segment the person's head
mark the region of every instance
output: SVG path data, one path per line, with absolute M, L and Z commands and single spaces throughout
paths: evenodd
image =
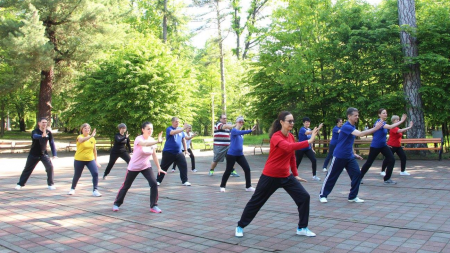
M 152 135 L 153 130 L 153 126 L 151 122 L 145 121 L 147 122 L 142 123 L 141 128 L 141 129 L 143 136 L 147 137 Z
M 187 125 L 186 132 L 188 133 L 192 131 L 192 126 L 191 125 Z
M 236 128 L 241 129 L 243 126 L 245 122 L 244 118 L 242 116 L 238 116 L 236 119 L 235 124 L 236 122 Z
M 120 123 L 118 126 L 118 131 L 119 129 L 120 134 L 124 134 L 127 129 L 126 125 L 124 123 Z
M 283 129 L 289 131 L 291 131 L 294 125 L 294 119 L 291 113 L 287 111 L 283 111 L 281 112 L 280 112 L 277 118 L 273 123 L 269 131 L 269 138 L 271 138 L 274 133 Z
M 310 123 L 311 121 L 309 117 L 304 117 L 302 120 L 303 124 L 305 128 L 309 128 L 310 127 Z
M 378 110 L 378 115 L 381 120 L 386 121 L 387 117 L 388 117 L 386 109 L 382 108 Z
M 174 117 L 171 119 L 172 127 L 177 128 L 179 125 L 179 118 L 175 117 Z
M 219 121 L 224 124 L 228 123 L 227 122 L 227 116 L 224 114 L 223 113 L 220 117 Z
M 42 130 L 47 128 L 48 121 L 46 117 L 41 117 L 40 119 L 39 117 L 38 124 L 39 129 L 41 129 Z
M 89 134 L 91 130 L 91 126 L 87 123 L 85 123 L 81 125 L 80 128 L 80 133 L 86 136 L 89 135 Z
M 347 115 L 348 121 L 351 123 L 349 124 L 355 125 L 359 118 L 359 112 L 357 108 L 349 107 L 347 110 Z
M 336 120 L 336 124 L 339 128 L 340 127 L 343 125 L 343 120 L 341 118 L 337 118 Z
M 393 115 L 391 118 L 391 122 L 394 123 L 400 122 L 399 121 L 400 119 L 398 115 Z

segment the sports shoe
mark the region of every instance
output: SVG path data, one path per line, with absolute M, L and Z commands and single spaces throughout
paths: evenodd
M 393 185 L 397 184 L 397 182 L 390 179 L 387 180 L 383 182 L 385 183 L 383 184 L 388 185 Z
M 100 197 L 103 195 L 96 189 L 94 190 L 92 195 L 96 197 Z
M 20 190 L 22 187 L 23 186 L 17 185 L 15 186 L 15 190 Z
M 68 194 L 69 195 L 74 195 L 75 194 L 75 190 L 73 189 L 71 189 Z
M 348 200 L 349 202 L 362 203 L 364 202 L 364 200 L 357 197 L 353 199 L 350 199 Z
M 243 237 L 243 228 L 242 228 L 239 226 L 237 226 L 235 230 L 235 236 L 238 237 Z
M 52 190 L 56 190 L 56 187 L 53 185 L 50 186 L 49 184 L 48 189 Z
M 314 176 L 312 178 L 313 181 L 319 181 L 322 179 L 318 178 L 320 177 Z
M 360 184 L 364 184 L 363 181 L 363 179 L 361 179 Z
M 157 206 L 153 206 L 155 207 L 150 208 L 150 212 L 157 213 L 162 213 L 162 210 Z
M 327 169 L 325 168 L 323 168 L 323 172 L 327 172 Z
M 191 183 L 190 183 L 186 181 L 186 182 L 181 185 L 187 186 L 191 186 Z
M 192 172 L 197 172 L 197 169 L 193 169 Z
M 174 173 L 175 171 L 175 169 L 172 169 L 171 172 Z
M 383 172 L 380 172 L 380 176 L 385 176 L 386 175 L 385 171 L 381 171 Z
M 236 177 L 240 177 L 234 169 L 231 173 L 231 176 Z
M 327 203 L 328 202 L 326 197 L 320 197 L 320 199 L 319 199 L 321 203 Z
M 104 175 L 102 179 L 105 180 L 106 180 L 106 175 Z
M 226 192 L 226 188 L 222 187 L 220 187 L 220 192 Z
M 405 171 L 404 172 L 400 172 L 400 175 L 405 176 L 407 176 L 411 174 Z
M 214 174 L 214 170 L 210 170 L 209 172 L 209 176 L 213 176 Z
M 117 205 L 113 205 L 112 211 L 116 212 L 119 211 L 119 207 Z
M 245 191 L 250 192 L 254 192 L 255 190 L 255 188 L 251 187 L 249 187 L 245 189 Z
M 157 182 L 157 186 L 160 186 L 160 182 Z
M 307 228 L 297 228 L 297 230 L 296 234 L 299 235 L 310 237 L 314 237 L 317 235 L 314 233 L 306 227 Z

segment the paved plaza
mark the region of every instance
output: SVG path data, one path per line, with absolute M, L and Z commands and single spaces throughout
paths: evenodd
M 119 212 L 111 212 L 113 202 L 125 176 L 126 165 L 120 158 L 106 180 L 99 180 L 99 190 L 104 196 L 92 197 L 92 177 L 86 167 L 73 196 L 68 195 L 73 174 L 73 152 L 59 152 L 60 159 L 54 161 L 56 190 L 48 190 L 46 186 L 46 175 L 42 164 L 38 165 L 25 187 L 18 191 L 14 189 L 25 164 L 27 154 L 0 154 L 0 252 L 209 252 L 432 252 L 450 252 L 449 242 L 450 238 L 450 160 L 416 160 L 408 161 L 407 168 L 412 176 L 399 176 L 399 160 L 394 170 L 393 179 L 399 183 L 394 186 L 384 186 L 380 173 L 381 160 L 377 160 L 365 178 L 359 195 L 366 203 L 348 203 L 347 198 L 350 186 L 349 176 L 344 171 L 328 199 L 329 203 L 320 203 L 318 195 L 325 175 L 321 170 L 323 159 L 318 159 L 318 176 L 322 178 L 321 182 L 310 181 L 303 184 L 311 196 L 309 228 L 318 235 L 310 238 L 295 235 L 298 218 L 297 207 L 285 190 L 280 189 L 272 196 L 249 226 L 244 229 L 244 238 L 234 237 L 234 230 L 245 205 L 253 194 L 244 190 L 245 184 L 242 169 L 235 167 L 242 177 L 229 179 L 226 193 L 219 193 L 219 184 L 226 164 L 220 163 L 214 176 L 207 176 L 213 152 L 202 152 L 195 150 L 198 173 L 189 172 L 190 187 L 182 186 L 178 171 L 174 173 L 169 172 L 159 188 L 159 206 L 163 212 L 159 214 L 149 212 L 149 185 L 140 174 L 127 195 Z M 252 183 L 255 188 L 268 155 L 253 155 L 253 149 L 246 149 L 246 156 L 252 170 Z M 310 161 L 304 158 L 299 170 L 301 178 L 311 179 Z M 99 153 L 99 160 L 102 165 L 99 172 L 101 178 L 109 158 L 108 152 Z M 361 167 L 364 161 L 359 161 Z

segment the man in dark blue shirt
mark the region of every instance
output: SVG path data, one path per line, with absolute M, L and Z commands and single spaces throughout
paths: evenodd
M 57 158 L 56 150 L 53 138 L 51 131 L 47 130 L 47 125 L 48 123 L 47 118 L 40 118 L 38 124 L 38 128 L 34 129 L 31 134 L 32 140 L 32 144 L 27 160 L 25 167 L 21 175 L 18 183 L 14 189 L 19 190 L 24 186 L 31 175 L 34 169 L 40 160 L 44 165 L 46 170 L 47 176 L 48 189 L 55 190 L 56 188 L 54 185 L 53 178 L 54 174 L 53 170 L 53 166 L 47 152 L 47 142 L 50 142 L 51 152 L 52 150 L 53 159 Z

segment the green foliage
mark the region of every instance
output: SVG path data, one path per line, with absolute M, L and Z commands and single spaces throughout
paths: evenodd
M 151 35 L 145 36 L 136 33 L 124 46 L 112 54 L 109 59 L 92 65 L 87 74 L 82 78 L 74 93 L 74 103 L 65 115 L 70 118 L 70 125 L 76 126 L 86 122 L 90 123 L 93 128 L 97 128 L 99 134 L 112 137 L 117 130 L 116 126 L 122 122 L 127 124 L 129 132 L 133 136 L 140 134 L 140 126 L 145 121 L 153 122 L 155 134 L 169 126 L 171 117 L 176 116 L 183 120 L 189 119 L 189 109 L 184 103 L 188 97 L 185 88 L 190 87 L 192 83 L 190 69 L 186 63 L 174 56 L 168 48 L 158 39 Z

